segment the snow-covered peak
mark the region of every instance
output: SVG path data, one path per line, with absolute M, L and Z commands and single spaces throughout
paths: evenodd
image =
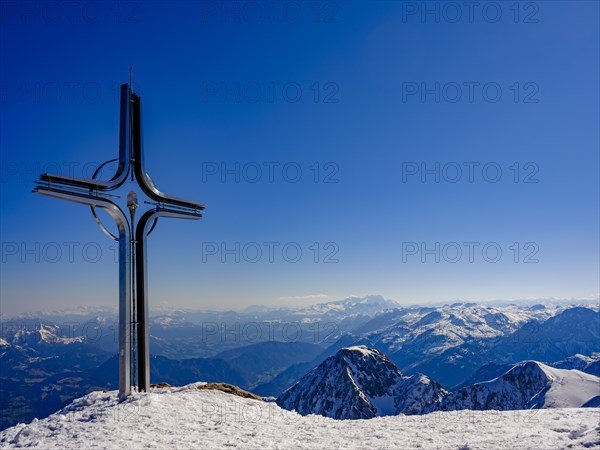
M 541 363 L 537 363 L 546 375 L 550 386 L 544 397 L 544 406 L 550 408 L 555 408 L 578 407 L 588 403 L 592 398 L 600 396 L 600 378 L 577 370 L 559 369 L 551 367 Z
M 46 344 L 70 344 L 84 342 L 85 336 L 65 337 L 61 336 L 61 330 L 57 325 L 39 324 L 39 326 L 33 329 L 22 328 L 15 332 L 11 340 L 14 345 L 27 345 L 33 347 Z
M 346 299 L 333 302 L 329 302 L 335 304 L 340 304 L 348 306 L 354 306 L 358 305 L 369 306 L 374 306 L 386 308 L 391 308 L 398 307 L 398 304 L 392 300 L 387 300 L 381 295 L 369 295 L 364 297 L 352 296 Z
M 588 356 L 580 354 L 579 353 L 559 361 L 546 364 L 552 367 L 560 369 L 574 369 L 597 376 L 600 376 L 600 352 L 595 352 Z
M 382 295 L 370 295 L 365 297 L 352 296 L 345 299 L 318 304 L 305 308 L 300 308 L 297 312 L 308 315 L 319 315 L 323 314 L 334 317 L 350 317 L 359 315 L 374 316 L 385 311 L 400 307 L 397 303 L 392 300 L 386 300 Z
M 505 410 L 540 408 L 582 407 L 600 394 L 600 378 L 577 370 L 557 369 L 536 361 L 530 360 L 517 363 L 507 372 L 501 376 L 486 382 L 478 383 L 463 389 L 447 397 L 443 406 L 444 409 Z
M 384 355 L 377 351 L 364 346 L 355 346 L 342 349 L 304 376 L 299 382 L 283 393 L 276 403 L 284 408 L 297 411 L 301 414 L 317 414 L 340 419 L 355 419 L 398 414 L 418 414 L 435 408 L 447 393 L 440 385 L 423 375 L 403 376 L 396 366 Z
M 376 350 L 368 348 L 368 347 L 364 345 L 359 345 L 361 346 L 354 346 L 348 347 L 341 349 L 343 350 L 351 352 L 357 352 L 364 356 L 370 356 L 374 357 L 379 356 L 382 354 Z

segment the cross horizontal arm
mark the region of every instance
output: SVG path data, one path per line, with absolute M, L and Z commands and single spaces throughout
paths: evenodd
M 40 180 L 48 184 L 63 185 L 72 186 L 103 191 L 108 191 L 116 189 L 123 183 L 127 176 L 127 171 L 123 171 L 124 176 L 122 182 L 120 179 L 114 180 L 114 179 L 107 181 L 74 177 L 70 177 L 52 174 L 41 173 Z
M 133 160 L 134 172 L 137 180 L 140 187 L 148 197 L 157 202 L 162 203 L 181 208 L 188 208 L 194 210 L 201 210 L 205 209 L 205 205 L 165 194 L 156 187 L 144 168 L 141 110 L 141 98 L 133 92 L 131 96 L 132 109 L 133 139 Z
M 72 192 L 64 190 L 40 186 L 33 189 L 33 193 L 66 200 L 73 202 L 101 208 L 107 211 L 116 222 L 120 233 L 124 232 L 129 230 L 129 223 L 123 211 L 113 202 L 105 198 L 77 192 Z
M 40 178 L 44 183 L 74 186 L 103 191 L 108 191 L 116 189 L 122 185 L 126 180 L 130 169 L 130 147 L 129 143 L 131 134 L 130 129 L 130 111 L 129 98 L 130 96 L 128 84 L 122 84 L 120 88 L 120 119 L 119 150 L 118 167 L 116 172 L 110 180 L 106 181 L 97 180 L 51 174 L 42 174 Z

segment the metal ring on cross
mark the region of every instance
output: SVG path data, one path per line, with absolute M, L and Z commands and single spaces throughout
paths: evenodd
M 95 221 L 100 228 L 107 236 L 116 241 L 120 240 L 108 230 L 103 224 L 99 218 L 93 205 L 90 205 L 91 210 Z M 96 179 L 97 175 L 99 174 L 101 170 L 104 166 L 113 162 L 118 161 L 118 157 L 107 161 L 100 165 L 95 171 L 91 179 Z M 150 234 L 154 229 L 157 223 L 158 219 L 159 218 L 155 218 L 152 225 L 146 234 L 146 236 L 150 235 Z M 90 189 L 90 193 L 94 190 Z
M 94 219 L 102 231 L 108 236 L 114 240 L 118 242 L 118 238 L 109 231 L 103 224 L 97 215 L 95 208 L 92 204 L 90 206 Z M 119 159 L 113 159 L 108 161 L 107 161 L 100 165 L 93 174 L 92 179 L 96 179 L 97 175 L 104 166 L 110 163 L 117 161 Z M 90 193 L 94 190 L 90 189 Z

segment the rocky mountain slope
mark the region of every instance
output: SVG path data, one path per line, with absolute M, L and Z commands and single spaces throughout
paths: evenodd
M 446 397 L 440 408 L 444 410 L 467 409 L 472 410 L 496 410 L 500 411 L 545 408 L 573 408 L 594 405 L 600 397 L 600 378 L 577 370 L 559 369 L 553 368 L 536 361 L 524 361 L 516 365 L 503 375 L 492 380 L 472 385 Z
M 277 401 L 278 405 L 289 410 L 294 410 L 301 414 L 318 414 L 338 419 L 363 419 L 381 416 L 402 414 L 419 414 L 436 408 L 447 393 L 441 386 L 423 375 L 404 376 L 390 360 L 378 351 L 370 349 L 365 346 L 357 346 L 343 349 L 304 376 L 300 381 L 285 392 Z

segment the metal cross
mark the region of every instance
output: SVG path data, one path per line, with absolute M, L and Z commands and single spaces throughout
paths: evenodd
M 148 301 L 146 271 L 146 236 L 153 230 L 159 217 L 200 219 L 205 205 L 192 202 L 167 195 L 158 190 L 144 168 L 140 96 L 132 92 L 130 85 L 126 83 L 120 86 L 120 117 L 119 158 L 103 163 L 90 179 L 42 174 L 33 192 L 90 206 L 95 220 L 104 233 L 119 243 L 119 397 L 123 399 L 130 395 L 132 382 L 141 390 L 147 391 L 150 385 L 149 366 Z M 130 223 L 124 211 L 110 199 L 119 197 L 108 193 L 124 185 L 130 172 L 140 188 L 154 202 L 145 202 L 155 206 L 142 215 L 134 227 L 135 211 L 138 205 L 136 192 L 132 191 L 127 195 L 127 205 L 130 212 Z M 102 208 L 116 221 L 119 236 L 112 235 L 104 226 L 96 214 L 96 208 Z M 118 169 L 109 181 L 96 180 L 96 176 L 104 165 L 118 160 Z M 131 367 L 132 361 L 131 354 L 133 349 L 135 363 L 135 344 L 132 350 L 132 340 L 137 341 L 138 369 Z

